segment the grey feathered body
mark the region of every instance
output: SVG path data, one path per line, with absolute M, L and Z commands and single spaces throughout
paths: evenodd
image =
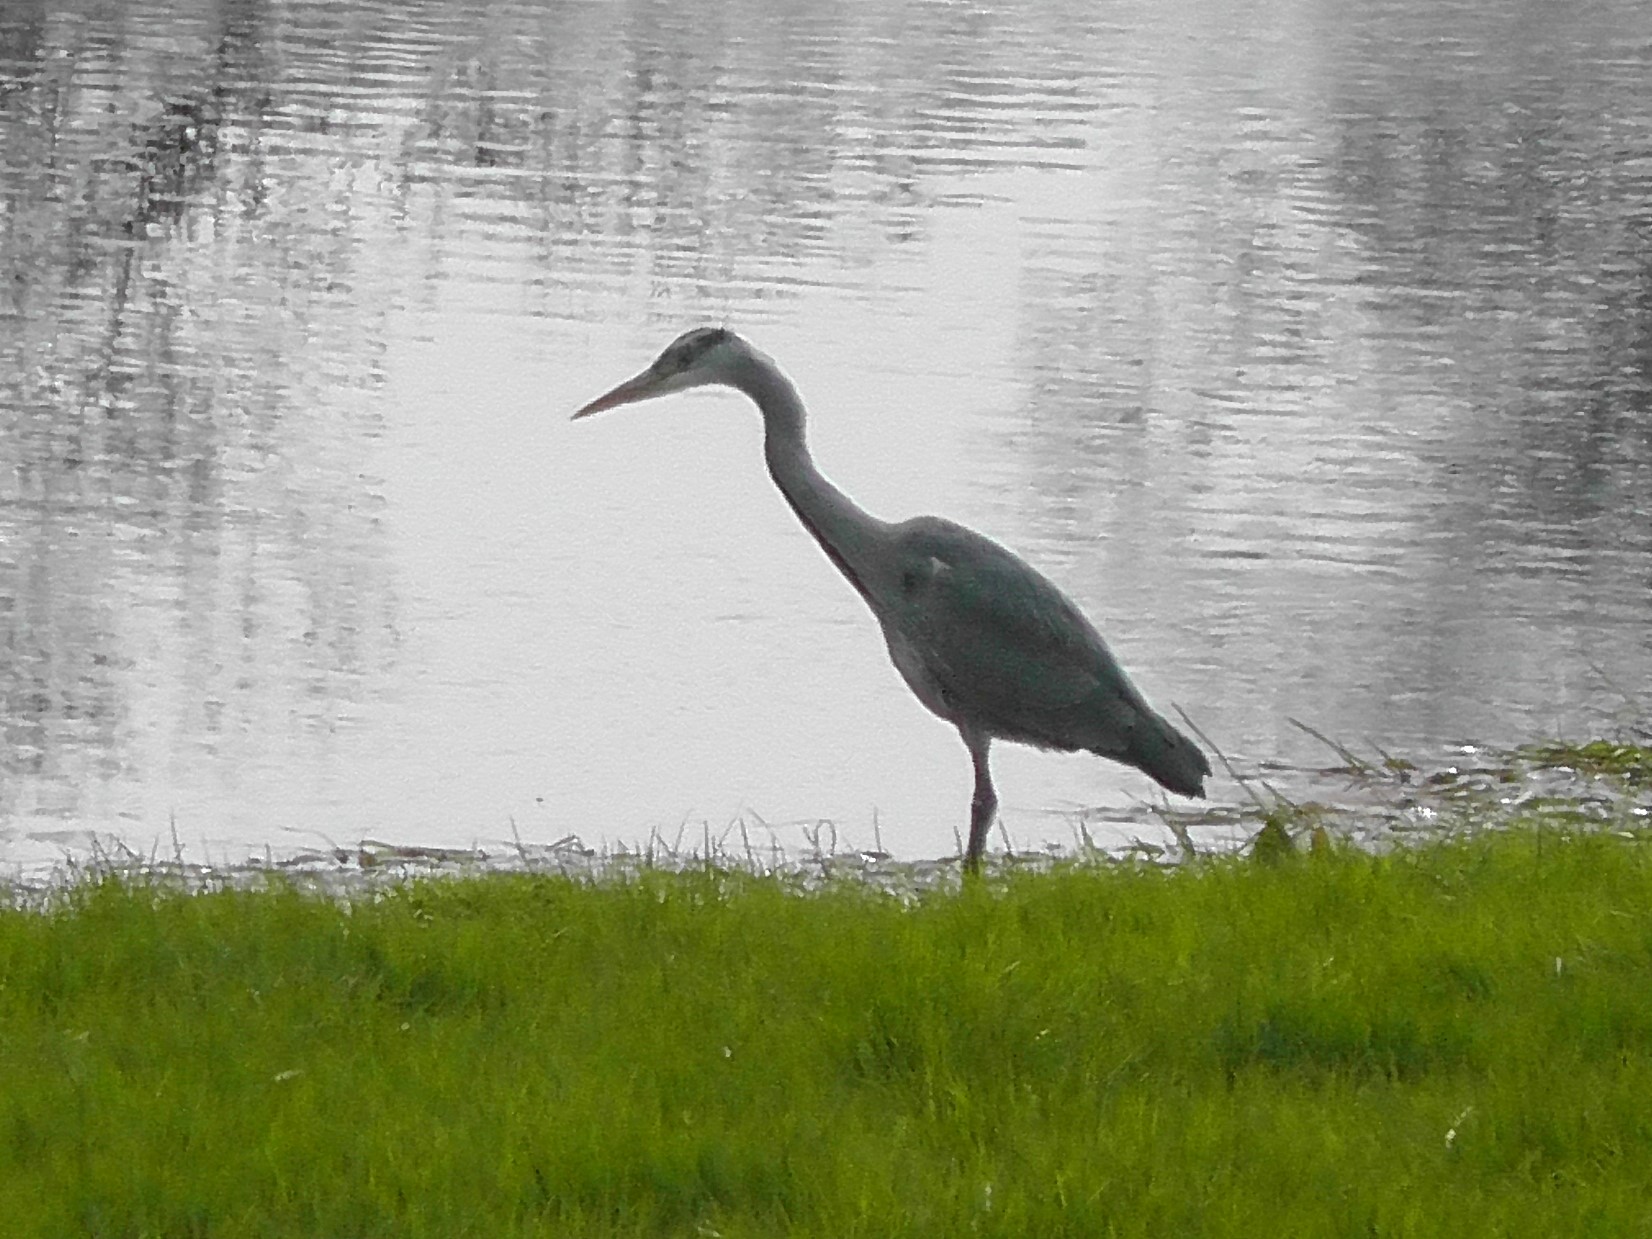
M 918 517 L 890 528 L 899 571 L 857 584 L 880 621 L 895 666 L 925 706 L 964 730 L 1061 751 L 1086 750 L 1135 766 L 1180 795 L 1200 795 L 1209 766 L 1201 751 L 1146 704 L 1088 618 L 1051 582 L 1011 551 L 977 532 L 939 517 Z

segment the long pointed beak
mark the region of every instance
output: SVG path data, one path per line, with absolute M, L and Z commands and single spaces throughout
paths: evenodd
M 583 418 L 622 405 L 647 399 L 656 394 L 657 378 L 649 369 L 625 381 L 582 407 L 572 415 L 572 419 Z

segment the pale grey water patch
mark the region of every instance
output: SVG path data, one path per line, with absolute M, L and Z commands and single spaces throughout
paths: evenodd
M 692 399 L 577 428 L 561 418 L 693 322 L 729 321 L 778 357 L 804 388 L 824 469 L 879 514 L 941 511 L 1000 537 L 1051 571 L 1086 607 L 1154 698 L 1182 703 L 1244 768 L 1320 762 L 1286 718 L 1405 751 L 1606 729 L 1644 704 L 1652 675 L 1652 218 L 1652 14 L 1624 0 L 1553 12 L 1524 5 L 1391 5 L 1363 12 L 1263 5 L 836 5 L 803 15 L 745 3 L 692 14 L 641 4 L 152 3 L 6 6 L 0 31 L 0 849 L 19 862 L 113 831 L 144 853 L 171 834 L 223 856 L 371 837 L 454 847 L 503 836 L 637 840 L 687 822 L 836 820 L 845 838 L 923 857 L 947 852 L 968 805 L 957 740 L 904 696 L 870 622 L 768 488 L 752 415 L 732 400 Z M 1000 781 L 1013 838 L 1070 840 L 1076 815 L 1147 795 L 1141 780 L 1094 761 L 1008 751 Z

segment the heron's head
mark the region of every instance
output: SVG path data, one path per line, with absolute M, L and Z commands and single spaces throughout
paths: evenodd
M 585 417 L 611 408 L 709 384 L 732 384 L 740 366 L 751 358 L 751 347 L 733 332 L 721 327 L 700 327 L 686 332 L 670 344 L 647 369 L 587 404 L 573 414 L 574 418 Z

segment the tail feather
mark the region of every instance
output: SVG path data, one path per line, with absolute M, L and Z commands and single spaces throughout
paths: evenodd
M 1205 755 L 1193 742 L 1162 717 L 1148 709 L 1139 719 L 1123 760 L 1141 770 L 1167 789 L 1184 796 L 1202 798 L 1204 794 L 1204 779 L 1213 772 Z

